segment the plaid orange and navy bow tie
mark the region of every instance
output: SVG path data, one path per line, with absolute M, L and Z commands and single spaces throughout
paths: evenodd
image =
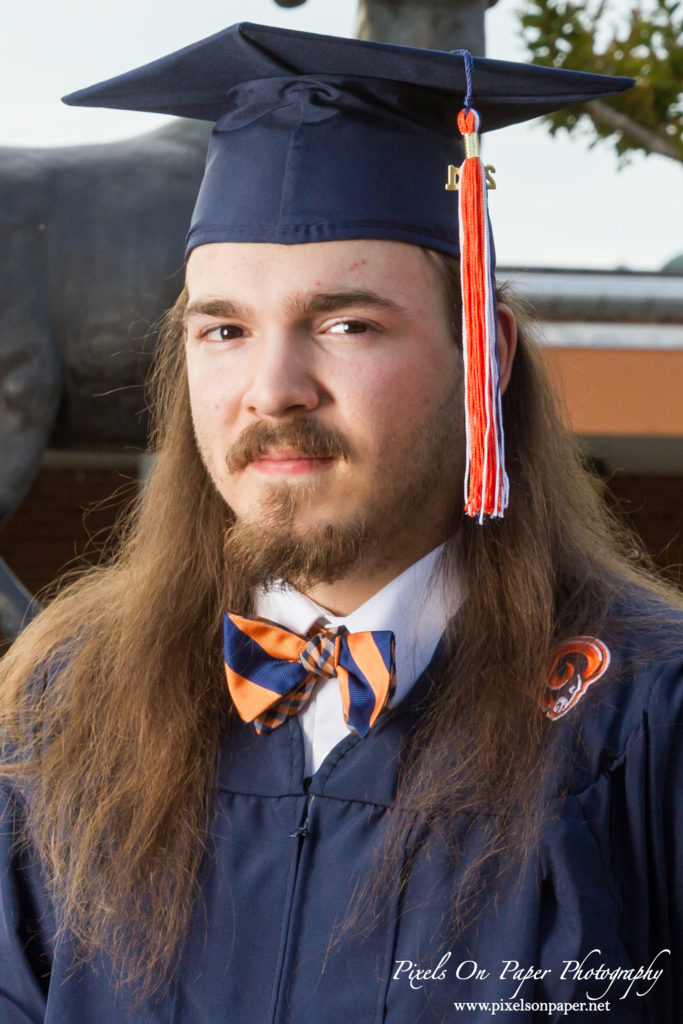
M 316 684 L 321 678 L 336 676 L 341 690 L 345 721 L 361 736 L 365 736 L 395 691 L 394 634 L 390 631 L 350 633 L 344 626 L 331 630 L 318 628 L 308 636 L 301 636 L 265 619 L 249 618 L 230 613 L 224 616 L 224 648 L 226 675 L 231 695 L 242 720 L 253 722 L 258 733 L 270 732 L 300 710 L 311 697 Z

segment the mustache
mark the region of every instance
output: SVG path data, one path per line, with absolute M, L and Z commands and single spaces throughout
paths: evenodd
M 229 473 L 245 468 L 251 462 L 261 457 L 268 451 L 275 448 L 296 448 L 303 456 L 315 458 L 334 458 L 349 459 L 353 448 L 343 433 L 325 425 L 316 420 L 294 419 L 277 424 L 257 422 L 246 427 L 228 451 L 225 462 Z

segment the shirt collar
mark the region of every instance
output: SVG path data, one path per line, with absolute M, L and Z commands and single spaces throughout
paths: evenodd
M 332 629 L 343 624 L 350 632 L 374 630 L 392 630 L 396 640 L 396 690 L 392 704 L 401 700 L 428 665 L 450 618 L 455 614 L 462 600 L 460 585 L 446 587 L 441 555 L 445 545 L 441 544 L 408 568 L 352 613 L 336 617 L 308 597 L 292 588 L 281 586 L 256 594 L 255 613 L 259 616 L 271 620 L 296 633 L 305 634 L 315 623 Z

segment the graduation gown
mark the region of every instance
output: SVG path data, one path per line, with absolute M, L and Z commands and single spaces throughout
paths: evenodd
M 455 867 L 438 829 L 424 837 L 403 890 L 398 885 L 361 929 L 346 926 L 355 895 L 371 873 L 373 856 L 382 842 L 395 794 L 398 757 L 410 738 L 432 684 L 429 669 L 400 706 L 385 714 L 365 740 L 352 734 L 336 746 L 310 781 L 305 780 L 301 731 L 296 717 L 265 737 L 240 724 L 227 737 L 220 764 L 216 806 L 195 915 L 170 987 L 161 995 L 135 1007 L 130 993 L 117 987 L 104 959 L 74 970 L 68 934 L 53 940 L 56 924 L 40 868 L 31 851 L 17 852 L 12 842 L 20 807 L 8 794 L 1 827 L 0 1020 L 4 1024 L 294 1024 L 365 1024 L 495 1020 L 515 1022 L 604 1019 L 665 1024 L 683 1019 L 683 736 L 681 728 L 683 677 L 680 661 L 654 665 L 613 650 L 609 670 L 552 729 L 558 760 L 570 764 L 557 784 L 536 850 L 514 872 L 501 875 L 464 934 L 452 935 L 449 901 L 465 864 L 476 854 L 482 837 L 477 822 L 461 821 L 455 827 L 464 844 L 464 862 Z

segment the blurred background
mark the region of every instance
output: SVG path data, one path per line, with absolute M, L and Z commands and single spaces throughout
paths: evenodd
M 571 421 L 610 498 L 632 522 L 645 549 L 675 577 L 683 558 L 683 212 L 680 131 L 680 3 L 654 0 L 635 21 L 628 0 L 614 0 L 603 13 L 581 1 L 501 0 L 487 8 L 486 0 L 221 0 L 91 3 L 80 0 L 26 2 L 5 7 L 0 44 L 0 537 L 0 632 L 10 638 L 19 628 L 32 598 L 87 549 L 93 558 L 124 498 L 135 492 L 147 472 L 143 381 L 153 345 L 148 329 L 182 288 L 182 241 L 201 171 L 208 127 L 151 115 L 64 107 L 58 97 L 158 57 L 243 20 L 336 35 L 354 35 L 451 49 L 464 46 L 493 58 L 544 62 L 614 73 L 618 62 L 649 85 L 613 109 L 509 128 L 484 141 L 484 158 L 496 166 L 497 189 L 490 201 L 500 279 L 510 279 L 535 307 L 544 326 L 544 348 Z

